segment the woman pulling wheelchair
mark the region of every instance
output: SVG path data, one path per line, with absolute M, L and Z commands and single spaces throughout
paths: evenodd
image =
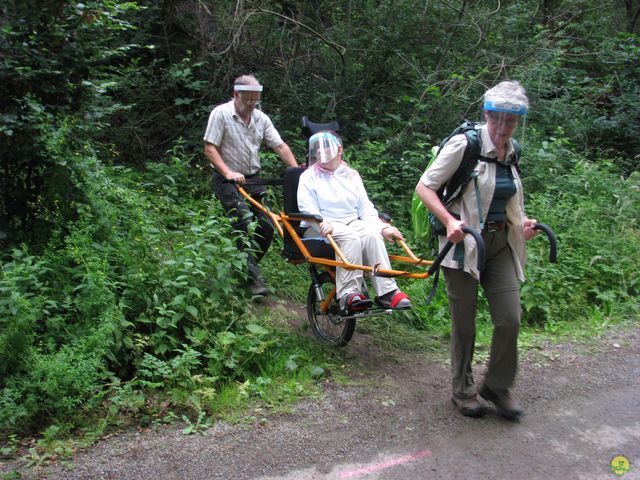
M 475 178 L 467 183 L 459 197 L 445 207 L 437 193 L 451 178 L 461 163 L 468 143 L 466 135 L 457 135 L 451 138 L 417 184 L 416 192 L 426 206 L 446 227 L 446 234 L 439 237 L 441 248 L 448 240 L 457 244 L 442 263 L 452 319 L 451 351 L 453 402 L 463 416 L 480 417 L 487 411 L 478 400 L 477 394 L 494 404 L 501 416 L 516 421 L 524 412 L 510 394 L 516 376 L 518 361 L 517 344 L 521 313 L 519 283 L 524 280 L 525 242 L 535 235 L 536 220 L 527 218 L 524 211 L 523 191 L 516 164 L 517 157 L 512 136 L 518 124 L 522 124 L 529 105 L 526 93 L 519 83 L 505 80 L 487 91 L 484 96 L 484 123 L 477 134 L 481 144 L 480 157 L 474 172 Z M 494 327 L 488 366 L 482 387 L 477 392 L 473 382 L 472 367 L 476 329 L 477 294 L 479 284 L 483 289 L 489 306 Z M 485 244 L 485 268 L 480 274 L 475 265 L 475 243 L 466 239 L 462 230 L 464 226 L 480 230 Z
M 403 239 L 401 231 L 380 219 L 377 211 L 368 197 L 360 175 L 343 161 L 343 147 L 341 139 L 336 132 L 322 131 L 309 137 L 309 167 L 300 177 L 297 193 L 298 206 L 301 213 L 319 215 L 323 218 L 323 223 L 302 222 L 300 227 L 307 228 L 304 234 L 305 238 L 323 237 L 331 235 L 347 260 L 353 264 L 379 266 L 384 269 L 391 268 L 384 240 Z M 364 292 L 363 270 L 352 270 L 336 267 L 336 287 L 341 309 L 351 312 L 362 311 L 372 306 L 372 302 Z M 377 296 L 375 300 L 380 307 L 395 309 L 407 309 L 411 307 L 410 299 L 405 293 L 399 290 L 393 278 L 370 276 L 370 280 Z

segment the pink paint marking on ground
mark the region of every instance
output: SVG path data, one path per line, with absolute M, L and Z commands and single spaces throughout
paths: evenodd
M 400 457 L 395 459 L 354 470 L 339 472 L 339 479 L 355 478 L 386 469 L 422 458 L 431 456 L 432 452 L 429 450 L 423 450 L 418 452 Z

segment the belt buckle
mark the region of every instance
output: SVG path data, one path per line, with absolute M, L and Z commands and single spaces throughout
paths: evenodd
M 488 222 L 485 226 L 485 230 L 490 233 L 491 233 L 495 232 L 499 230 L 499 222 L 498 222 L 492 221 L 494 222 Z

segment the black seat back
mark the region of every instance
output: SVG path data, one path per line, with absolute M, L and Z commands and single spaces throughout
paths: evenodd
M 299 213 L 297 198 L 297 192 L 300 176 L 306 169 L 302 167 L 290 167 L 286 169 L 284 176 L 283 195 L 284 210 L 285 214 L 290 214 Z M 287 261 L 295 263 L 300 262 L 305 260 L 292 237 L 285 227 L 283 237 L 283 250 L 282 254 Z M 321 240 L 313 239 L 305 239 L 304 243 L 312 256 L 326 258 L 335 258 L 335 254 L 332 247 L 328 244 Z M 302 237 L 303 231 L 299 226 L 299 222 L 291 222 L 291 224 L 299 235 Z
M 299 213 L 299 210 L 297 200 L 297 192 L 300 175 L 305 171 L 305 167 L 290 167 L 285 170 L 284 179 L 283 193 L 284 213 Z

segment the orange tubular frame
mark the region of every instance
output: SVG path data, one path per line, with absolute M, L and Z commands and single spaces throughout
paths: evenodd
M 282 238 L 284 234 L 283 229 L 280 221 L 280 217 L 273 213 L 266 207 L 261 203 L 252 198 L 251 196 L 245 189 L 238 185 L 236 185 L 240 194 L 248 201 L 254 206 L 263 212 L 269 218 Z
M 327 239 L 335 252 L 337 260 L 312 256 L 290 222 L 303 220 L 312 221 L 307 217 L 298 217 L 294 214 L 281 213 L 277 215 L 251 197 L 241 186 L 237 186 L 238 190 L 242 196 L 254 206 L 263 212 L 271 221 L 281 237 L 284 237 L 284 229 L 286 229 L 307 262 L 314 264 L 339 267 L 351 270 L 360 270 L 372 273 L 373 275 L 395 277 L 403 277 L 421 279 L 425 279 L 431 276 L 430 272 L 418 273 L 404 270 L 384 269 L 372 266 L 353 264 L 347 261 L 343 254 L 330 235 L 327 235 Z M 407 255 L 389 255 L 390 261 L 407 263 L 416 266 L 431 266 L 433 261 L 418 258 L 403 240 L 397 240 Z

